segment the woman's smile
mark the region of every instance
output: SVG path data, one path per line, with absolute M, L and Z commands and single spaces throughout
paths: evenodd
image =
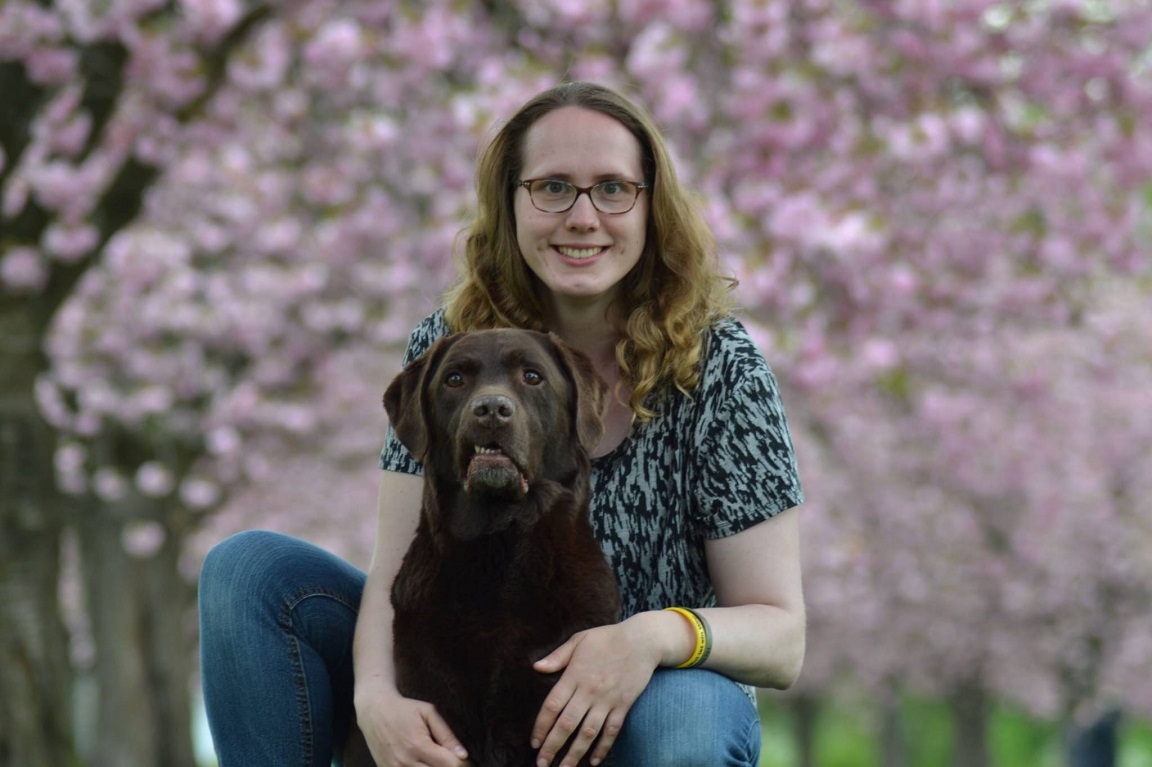
M 606 246 L 577 247 L 567 246 L 555 246 L 555 249 L 565 258 L 572 261 L 583 262 L 588 262 L 596 256 L 606 251 Z

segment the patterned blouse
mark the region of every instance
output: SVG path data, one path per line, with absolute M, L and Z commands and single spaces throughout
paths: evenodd
M 707 341 L 700 381 L 691 398 L 673 388 L 663 397 L 651 397 L 647 405 L 659 414 L 650 423 L 635 423 L 628 437 L 611 452 L 593 460 L 591 476 L 591 517 L 594 531 L 617 576 L 623 595 L 622 619 L 642 611 L 677 605 L 705 608 L 717 604 L 704 555 L 704 541 L 733 535 L 804 501 L 792 444 L 774 374 L 742 325 L 732 317 L 714 324 Z M 405 365 L 423 354 L 437 338 L 450 332 L 441 309 L 420 323 L 412 334 L 404 360 Z M 423 472 L 390 428 L 379 460 L 382 469 L 412 474 Z

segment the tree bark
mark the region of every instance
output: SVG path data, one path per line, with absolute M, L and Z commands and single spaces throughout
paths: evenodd
M 62 619 L 58 590 L 60 567 L 60 539 L 68 501 L 56 492 L 53 465 L 54 435 L 37 415 L 29 394 L 22 398 L 11 388 L 17 371 L 10 369 L 0 372 L 0 692 L 0 764 L 24 767 L 48 767 L 73 764 L 71 686 L 68 634 Z M 0 355 L 0 367 L 9 362 L 15 355 Z
M 953 764 L 957 767 L 990 767 L 990 760 L 987 733 L 989 703 L 986 691 L 978 683 L 962 684 L 949 695 L 949 703 L 954 720 Z
M 196 767 L 192 743 L 189 681 L 192 675 L 192 645 L 188 626 L 193 590 L 180 576 L 178 566 L 181 537 L 167 535 L 159 550 L 145 557 L 134 557 L 124 549 L 122 514 L 106 513 L 89 518 L 79 527 L 84 577 L 96 654 L 100 661 L 94 669 L 99 708 L 91 764 L 95 767 L 132 767 L 155 764 L 170 767 Z
M 158 553 L 146 561 L 131 561 L 121 545 L 123 520 L 92 500 L 66 497 L 55 484 L 56 432 L 39 414 L 34 395 L 36 378 L 49 368 L 42 346 L 54 313 L 68 300 L 77 281 L 99 260 L 109 239 L 137 218 L 145 195 L 161 171 L 130 157 L 101 194 L 91 218 L 100 230 L 93 251 L 71 263 L 53 262 L 46 288 L 32 295 L 13 295 L 0 288 L 0 766 L 49 767 L 79 764 L 72 717 L 76 677 L 69 658 L 69 635 L 62 619 L 59 593 L 62 534 L 72 524 L 78 529 L 97 658 L 94 673 L 99 706 L 92 765 L 167 765 L 193 767 L 188 690 L 192 661 L 186 610 L 192 598 L 189 586 L 180 582 L 177 564 L 183 534 L 172 534 Z M 0 87 L 5 106 L 0 111 L 0 149 L 8 160 L 0 168 L 0 194 L 30 142 L 35 119 L 50 97 L 18 61 L 0 61 Z M 81 107 L 94 121 L 85 154 L 102 141 L 105 126 L 122 93 L 127 51 L 120 41 L 100 41 L 76 47 L 85 84 Z M 260 0 L 247 0 L 243 17 L 218 44 L 202 52 L 206 83 L 203 93 L 173 116 L 180 122 L 192 122 L 225 82 L 229 58 L 272 13 L 272 6 Z M 15 244 L 37 246 L 55 214 L 33 199 L 13 214 L 0 213 L 1 250 Z
M 801 694 L 794 698 L 791 703 L 794 731 L 799 757 L 798 767 L 813 767 L 817 764 L 816 757 L 816 732 L 819 713 L 819 700 L 815 695 L 807 694 Z
M 884 694 L 879 706 L 880 722 L 880 750 L 882 762 L 886 767 L 905 767 L 907 763 L 907 740 L 901 712 L 901 696 L 896 684 L 891 684 Z

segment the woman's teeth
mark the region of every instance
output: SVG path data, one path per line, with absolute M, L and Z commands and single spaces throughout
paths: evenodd
M 566 257 L 574 259 L 586 259 L 596 255 L 602 251 L 602 247 L 582 248 L 558 247 L 557 250 Z

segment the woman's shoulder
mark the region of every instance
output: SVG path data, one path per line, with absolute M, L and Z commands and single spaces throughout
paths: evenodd
M 440 308 L 420 321 L 410 334 L 408 345 L 403 361 L 403 365 L 407 365 L 425 353 L 438 339 L 451 333 L 451 329 L 446 319 L 444 308 Z
M 702 370 L 702 383 L 709 381 L 725 382 L 729 385 L 748 375 L 766 372 L 770 374 L 769 364 L 752 335 L 741 321 L 733 315 L 727 315 L 719 318 L 710 325 L 706 334 Z

